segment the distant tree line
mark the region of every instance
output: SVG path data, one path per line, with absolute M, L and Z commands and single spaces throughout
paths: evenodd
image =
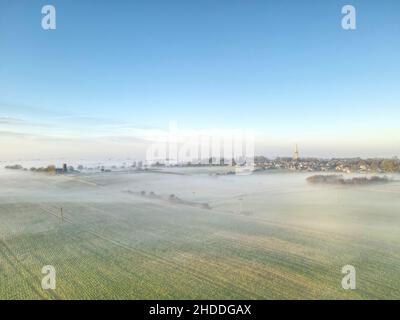
M 50 165 L 46 167 L 41 167 L 37 168 L 33 167 L 30 168 L 30 171 L 35 172 L 40 172 L 54 174 L 56 173 L 56 167 L 54 165 Z
M 308 177 L 307 180 L 309 183 L 318 184 L 323 184 L 346 185 L 364 185 L 380 183 L 386 183 L 390 181 L 387 177 L 373 176 L 369 178 L 365 177 L 354 177 L 349 179 L 345 179 L 340 175 L 313 175 L 315 176 Z
M 23 167 L 21 165 L 17 164 L 15 165 L 5 166 L 5 169 L 16 170 L 23 170 Z
M 46 167 L 41 167 L 37 168 L 35 167 L 31 167 L 29 170 L 33 172 L 40 172 L 54 174 L 56 173 L 56 168 L 54 165 L 50 165 Z M 15 165 L 5 166 L 5 169 L 16 170 L 23 170 L 27 171 L 29 169 L 27 169 L 22 166 L 18 164 Z

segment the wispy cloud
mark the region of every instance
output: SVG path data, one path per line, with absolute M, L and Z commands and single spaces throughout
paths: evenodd
M 32 128 L 49 128 L 52 126 L 51 124 L 34 121 L 28 121 L 21 118 L 18 118 L 6 116 L 0 116 L 0 124 L 9 128 L 27 129 Z
M 10 117 L 1 117 L 0 115 L 0 124 L 2 124 L 17 125 L 24 124 L 24 120 L 16 118 Z
M 56 108 L 49 109 L 35 106 L 30 106 L 18 103 L 12 103 L 5 101 L 0 101 L 0 108 L 1 112 L 11 114 L 35 115 L 40 117 L 45 116 L 65 116 L 70 114 L 70 112 Z
M 0 131 L 0 137 L 23 138 L 32 137 L 32 135 L 20 132 L 4 131 Z

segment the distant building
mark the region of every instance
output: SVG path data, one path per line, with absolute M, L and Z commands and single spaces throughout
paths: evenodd
M 63 165 L 63 172 L 66 173 L 68 172 L 67 165 L 65 162 Z

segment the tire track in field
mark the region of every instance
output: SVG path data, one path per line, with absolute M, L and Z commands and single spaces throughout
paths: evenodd
M 32 285 L 36 280 L 37 277 L 33 274 L 33 272 L 28 269 L 23 263 L 15 254 L 11 249 L 4 239 L 0 239 L 0 243 L 4 248 L 4 256 L 5 258 L 16 273 L 18 273 L 21 277 L 27 284 L 32 290 L 36 294 L 43 299 L 49 298 L 42 293 L 46 292 L 50 296 L 55 299 L 61 299 L 55 292 L 51 291 L 41 291 Z M 17 208 L 21 210 L 19 207 L 22 205 L 18 205 Z M 32 279 L 36 279 L 33 282 Z
M 127 244 L 117 240 L 109 238 L 106 236 L 96 231 L 88 229 L 84 231 L 95 236 L 103 240 L 113 244 L 130 252 L 135 254 L 139 254 L 144 257 L 151 261 L 156 261 L 162 265 L 165 265 L 169 267 L 173 270 L 177 270 L 178 269 L 185 273 L 189 274 L 200 281 L 205 282 L 214 287 L 218 289 L 227 287 L 228 286 L 236 288 L 236 294 L 242 297 L 245 292 L 250 297 L 254 297 L 255 293 L 251 290 L 236 284 L 234 284 L 227 279 L 219 276 L 214 275 L 211 280 L 208 273 L 200 271 L 196 268 L 187 266 L 183 267 L 172 259 L 167 259 L 138 248 L 133 248 Z M 54 208 L 50 207 L 45 208 L 42 204 L 40 207 L 46 212 L 60 219 L 60 216 L 53 212 Z M 64 217 L 64 221 L 68 223 L 73 224 L 74 222 L 70 219 Z M 105 211 L 97 208 L 96 209 L 105 213 Z M 160 209 L 154 209 L 162 212 L 164 212 Z M 263 297 L 259 295 L 255 296 L 259 298 Z
M 32 279 L 36 280 L 34 275 L 20 262 L 16 256 L 9 247 L 4 240 L 0 239 L 0 243 L 4 248 L 4 256 L 5 258 L 12 268 L 24 281 L 33 292 L 43 299 L 48 298 L 44 294 L 33 285 L 34 281 Z M 46 291 L 49 295 L 56 299 L 60 299 L 54 292 L 50 291 Z M 20 268 L 17 267 L 18 264 Z
M 192 276 L 200 281 L 205 282 L 218 289 L 225 288 L 229 286 L 230 288 L 235 287 L 235 294 L 241 296 L 246 294 L 250 297 L 258 296 L 260 298 L 264 297 L 240 285 L 231 283 L 229 279 L 213 274 L 213 279 L 209 280 L 209 274 L 206 272 L 199 271 L 198 268 L 189 266 L 181 267 L 175 259 L 171 258 L 167 259 L 137 248 L 133 248 L 127 244 L 121 242 L 117 240 L 109 238 L 98 232 L 89 229 L 87 232 L 104 240 L 127 250 L 133 253 L 138 254 L 150 260 L 154 260 L 171 268 L 176 270 L 177 269 L 182 270 L 182 272 Z M 287 225 L 266 220 L 267 219 L 254 219 L 268 224 L 277 226 L 281 228 L 283 227 L 292 229 L 303 232 L 306 231 L 310 232 L 311 230 L 318 234 L 321 233 L 312 229 L 291 225 Z M 88 208 L 93 209 L 97 211 L 102 212 L 107 216 L 107 211 L 97 208 L 89 206 L 85 206 Z M 61 218 L 51 210 L 47 209 L 47 212 L 58 218 Z M 223 211 L 218 211 L 219 214 L 232 215 Z M 165 212 L 159 208 L 152 208 L 160 212 Z M 71 223 L 73 222 L 69 219 L 64 219 Z
M 242 285 L 234 284 L 228 279 L 216 274 L 213 275 L 214 281 L 209 280 L 209 275 L 205 272 L 200 271 L 196 268 L 187 266 L 183 267 L 180 266 L 176 258 L 167 259 L 154 255 L 150 254 L 146 251 L 137 248 L 133 248 L 116 240 L 108 238 L 98 232 L 92 231 L 87 231 L 90 233 L 114 244 L 136 253 L 139 252 L 145 257 L 149 259 L 155 259 L 165 265 L 167 264 L 171 267 L 176 269 L 177 265 L 181 271 L 182 270 L 187 273 L 189 272 L 191 275 L 200 280 L 209 282 L 217 288 L 223 288 L 229 285 L 230 287 L 234 286 L 240 291 L 235 293 L 241 295 L 247 293 L 251 297 L 258 296 L 258 298 L 263 298 L 264 296 L 256 293 L 252 290 Z M 86 207 L 91 210 L 102 212 L 107 215 L 107 212 L 101 209 L 93 207 L 87 205 L 82 207 Z M 273 274 L 283 279 L 286 277 L 282 274 L 278 274 L 277 271 L 269 270 L 268 274 Z M 300 280 L 295 277 L 289 277 L 285 278 L 294 283 L 298 282 Z M 208 262 L 210 266 L 222 268 L 214 263 Z M 163 213 L 163 210 L 159 208 L 153 208 L 153 209 Z M 231 214 L 221 211 L 217 213 L 229 215 Z M 174 243 L 167 240 L 162 241 L 171 243 L 171 247 L 173 247 Z M 251 278 L 260 274 L 259 272 L 254 272 L 255 274 Z M 248 246 L 240 244 L 241 247 L 245 247 L 247 250 Z M 183 253 L 176 251 L 178 255 Z M 237 265 L 238 261 L 233 265 Z M 58 215 L 54 214 L 52 215 L 56 216 Z

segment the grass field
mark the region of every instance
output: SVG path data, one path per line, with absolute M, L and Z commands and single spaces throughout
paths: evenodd
M 360 187 L 318 187 L 307 185 L 305 174 L 287 173 L 256 174 L 249 176 L 211 176 L 206 172 L 192 170 L 173 172 L 180 174 L 149 173 L 116 173 L 81 175 L 76 177 L 52 176 L 22 172 L 0 171 L 0 299 L 9 299 L 400 299 L 400 185 L 397 181 L 387 185 Z M 41 289 L 41 270 L 44 265 L 53 265 L 57 272 L 57 287 L 55 291 Z M 357 290 L 343 290 L 341 268 L 349 263 L 357 269 Z M 212 209 L 172 202 L 168 198 L 170 193 L 191 203 L 208 203 Z M 140 196 L 141 190 L 155 193 L 157 197 Z M 64 221 L 59 216 L 63 207 Z

